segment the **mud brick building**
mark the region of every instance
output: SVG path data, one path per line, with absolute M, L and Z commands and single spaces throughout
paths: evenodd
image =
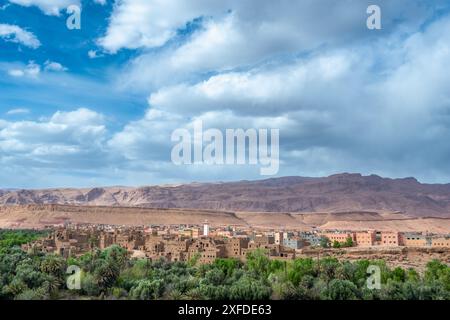
M 361 232 L 355 232 L 355 237 L 354 235 L 356 245 L 358 246 L 365 247 L 369 247 L 375 245 L 376 241 L 376 232 L 374 231 L 365 231 Z

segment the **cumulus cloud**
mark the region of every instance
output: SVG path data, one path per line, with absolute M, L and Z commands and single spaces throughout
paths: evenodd
M 327 48 L 351 45 L 357 41 L 366 42 L 394 32 L 405 34 L 412 32 L 433 15 L 426 1 L 416 1 L 400 0 L 395 2 L 382 0 L 377 3 L 383 7 L 383 30 L 372 33 L 366 27 L 366 8 L 371 2 L 367 0 L 350 1 L 345 4 L 331 0 L 317 1 L 308 0 L 304 1 L 199 1 L 177 4 L 183 8 L 173 11 L 174 1 L 135 1 L 129 0 L 119 2 L 113 13 L 106 35 L 97 42 L 106 50 L 113 54 L 122 48 L 142 48 L 147 49 L 126 67 L 121 84 L 128 88 L 155 88 L 176 82 L 195 80 L 207 73 L 228 71 L 237 68 L 247 68 L 272 60 L 293 56 L 319 48 Z M 185 24 L 201 16 L 200 26 L 187 36 L 184 41 L 170 41 Z M 151 48 L 163 46 L 160 51 Z M 163 22 L 157 24 L 162 18 Z
M 27 31 L 16 25 L 4 24 L 0 24 L 0 37 L 6 41 L 22 44 L 26 46 L 34 49 L 38 48 L 41 44 L 40 42 L 34 34 L 28 31 Z
M 120 129 L 110 132 L 106 127 L 108 122 L 103 115 L 88 109 L 59 112 L 38 121 L 0 121 L 0 155 L 6 171 L 14 165 L 25 163 L 31 167 L 74 167 L 84 172 L 91 170 L 101 171 L 107 166 L 114 167 L 106 176 L 115 183 L 142 184 L 186 180 L 254 179 L 258 177 L 258 167 L 229 167 L 175 166 L 170 162 L 171 134 L 174 129 L 185 128 L 191 130 L 196 120 L 202 120 L 206 128 L 280 128 L 281 156 L 280 175 L 324 175 L 345 171 L 356 171 L 391 176 L 414 176 L 427 181 L 449 181 L 450 93 L 447 86 L 450 80 L 450 16 L 443 14 L 436 18 L 437 8 L 448 6 L 448 2 L 436 0 L 431 7 L 426 0 L 379 1 L 383 16 L 383 31 L 368 31 L 365 24 L 368 0 L 340 2 L 331 0 L 279 1 L 192 1 L 122 0 L 116 2 L 105 35 L 97 40 L 100 47 L 87 53 L 91 59 L 107 52 L 113 54 L 122 49 L 139 49 L 133 59 L 118 75 L 118 81 L 128 89 L 139 89 L 147 95 L 149 108 L 141 118 L 128 122 Z M 15 76 L 26 75 L 26 68 L 15 68 Z
M 345 89 L 345 85 L 340 83 L 354 71 L 350 69 L 355 62 L 351 52 L 339 52 L 328 55 L 324 54 L 308 60 L 300 59 L 294 63 L 273 68 L 257 68 L 249 71 L 224 73 L 195 84 L 181 84 L 163 88 L 150 96 L 149 101 L 150 105 L 157 106 L 167 111 L 183 113 L 204 112 L 214 110 L 232 110 L 236 113 L 256 116 L 296 110 L 310 107 L 306 98 L 312 99 L 318 90 L 313 86 L 319 84 L 326 86 L 337 86 L 336 90 Z M 180 106 L 178 97 L 183 96 L 183 105 Z
M 150 0 L 123 0 L 117 4 L 111 18 L 111 22 L 106 35 L 98 42 L 108 50 L 114 52 L 122 48 L 155 47 L 162 45 L 175 35 L 177 30 L 184 27 L 186 23 L 200 17 L 213 17 L 220 16 L 230 11 L 236 12 L 239 17 L 238 22 L 243 23 L 240 27 L 245 27 L 245 20 L 253 32 L 253 36 L 258 37 L 258 33 L 265 33 L 265 37 L 276 37 L 284 35 L 284 39 L 279 39 L 281 44 L 286 44 L 286 40 L 292 40 L 292 36 L 297 38 L 300 33 L 315 42 L 319 41 L 316 33 L 325 33 L 332 30 L 334 35 L 343 30 L 334 30 L 324 21 L 307 24 L 312 21 L 311 13 L 315 13 L 319 10 L 328 8 L 331 12 L 340 5 L 333 1 L 323 1 L 319 4 L 315 1 L 304 1 L 300 2 L 284 1 L 275 3 L 271 1 L 248 1 L 244 3 L 240 1 L 210 1 L 204 0 L 188 2 L 173 0 L 164 1 Z M 346 7 L 339 11 L 346 12 L 345 17 L 354 20 L 347 23 L 341 23 L 338 28 L 347 27 L 355 22 L 354 13 L 359 13 L 358 20 L 362 20 L 361 9 L 364 5 L 361 1 L 355 2 L 356 8 Z M 309 25 L 307 30 L 294 27 Z M 289 35 L 286 31 L 294 31 L 293 35 Z M 313 34 L 307 36 L 308 32 L 316 30 Z M 325 27 L 315 28 L 320 25 Z
M 83 108 L 68 112 L 60 111 L 55 113 L 48 119 L 42 119 L 38 121 L 20 121 L 10 122 L 5 120 L 0 128 L 0 153 L 2 157 L 2 164 L 6 166 L 20 163 L 25 166 L 36 167 L 65 167 L 69 165 L 75 169 L 85 168 L 90 164 L 100 165 L 95 162 L 105 158 L 102 149 L 103 142 L 105 141 L 107 132 L 103 116 L 91 110 Z
M 47 72 L 63 72 L 69 70 L 59 63 L 48 60 L 42 66 L 38 64 L 33 61 L 29 61 L 29 62 L 26 66 L 16 65 L 8 70 L 8 73 L 10 76 L 19 78 L 22 77 L 34 78 L 34 79 L 38 78 L 41 73 L 42 69 Z
M 152 160 L 159 150 L 164 150 L 163 154 L 168 154 L 162 137 L 155 141 L 149 138 L 154 132 L 161 132 L 168 138 L 169 128 L 184 127 L 189 128 L 195 119 L 202 119 L 207 127 L 224 128 L 280 128 L 282 165 L 280 174 L 328 174 L 338 171 L 357 171 L 394 176 L 403 175 L 413 175 L 425 179 L 438 176 L 443 181 L 450 178 L 447 163 L 450 159 L 450 150 L 447 142 L 450 135 L 448 112 L 450 105 L 450 94 L 448 90 L 450 62 L 450 42 L 446 36 L 450 31 L 450 17 L 446 15 L 423 30 L 412 33 L 406 38 L 396 35 L 381 38 L 377 41 L 314 51 L 306 56 L 298 57 L 274 64 L 265 64 L 242 71 L 221 72 L 198 82 L 184 82 L 164 87 L 151 94 L 149 100 L 151 113 L 160 117 L 152 120 L 148 112 L 144 119 L 131 123 L 111 140 L 126 154 L 136 161 Z M 429 167 L 435 168 L 430 174 Z
M 175 35 L 178 28 L 182 27 L 188 22 L 200 16 L 222 11 L 223 4 L 215 1 L 202 0 L 189 2 L 173 0 L 160 1 L 150 0 L 122 0 L 115 5 L 106 34 L 98 40 L 99 45 L 109 52 L 114 53 L 122 48 L 157 47 L 166 43 L 169 39 Z
M 8 74 L 13 77 L 21 77 L 26 76 L 32 78 L 37 78 L 39 75 L 41 71 L 41 67 L 33 61 L 30 61 L 25 67 L 21 68 L 15 68 L 8 70 Z
M 131 122 L 124 127 L 123 130 L 115 134 L 108 142 L 109 147 L 115 152 L 122 154 L 128 160 L 133 160 L 149 161 L 153 160 L 170 161 L 170 138 L 172 131 L 176 128 L 184 125 L 183 118 L 179 115 L 166 112 L 156 109 L 149 109 L 143 118 L 139 120 Z
M 44 70 L 49 71 L 60 72 L 67 71 L 68 69 L 62 65 L 60 63 L 47 60 L 44 64 Z
M 80 0 L 9 0 L 9 2 L 19 5 L 27 7 L 36 6 L 46 14 L 51 15 L 59 16 L 61 11 L 71 5 L 80 5 Z

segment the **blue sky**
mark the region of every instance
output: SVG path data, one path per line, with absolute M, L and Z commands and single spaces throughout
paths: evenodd
M 107 20 L 111 12 L 112 3 L 103 6 L 90 1 L 86 1 L 82 15 L 82 30 L 69 30 L 66 26 L 66 20 L 69 15 L 64 13 L 64 6 L 59 16 L 45 14 L 36 6 L 26 7 L 14 4 L 8 5 L 8 1 L 0 1 L 0 6 L 8 6 L 0 11 L 0 21 L 4 24 L 23 26 L 25 30 L 32 32 L 41 44 L 37 49 L 13 42 L 1 41 L 0 62 L 24 67 L 31 61 L 43 67 L 46 61 L 56 62 L 64 66 L 67 70 L 64 75 L 50 75 L 45 79 L 27 81 L 22 78 L 1 77 L 1 86 L 8 89 L 8 94 L 2 94 L 0 98 L 1 109 L 17 105 L 29 109 L 31 118 L 51 115 L 57 110 L 73 110 L 75 100 L 77 104 L 89 106 L 95 110 L 114 116 L 122 120 L 131 119 L 145 110 L 145 95 L 139 96 L 129 94 L 125 91 L 111 95 L 111 90 L 107 83 L 113 80 L 112 70 L 119 67 L 128 61 L 136 53 L 129 51 L 124 51 L 114 55 L 106 55 L 99 59 L 90 59 L 87 52 L 98 50 L 95 42 L 105 31 L 107 27 Z M 62 87 L 58 84 L 61 77 L 66 78 L 67 84 Z M 113 109 L 112 104 L 118 104 Z
M 190 128 L 195 120 L 202 120 L 207 128 L 275 128 L 280 130 L 280 175 L 322 176 L 340 172 L 358 172 L 393 177 L 414 176 L 425 182 L 450 182 L 450 37 L 450 4 L 444 0 L 351 0 L 343 2 L 329 0 L 231 1 L 81 0 L 0 0 L 0 182 L 0 188 L 32 188 L 113 185 L 141 185 L 198 181 L 218 181 L 262 178 L 256 166 L 174 166 L 170 160 L 171 132 L 178 128 Z M 369 4 L 379 4 L 382 14 L 382 30 L 368 30 L 366 9 Z M 66 7 L 71 4 L 81 5 L 81 30 L 68 30 Z

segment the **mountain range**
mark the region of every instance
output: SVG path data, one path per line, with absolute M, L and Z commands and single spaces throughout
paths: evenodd
M 390 179 L 375 175 L 365 176 L 358 174 L 343 173 L 330 176 L 317 178 L 292 176 L 262 180 L 212 183 L 200 183 L 135 187 L 104 187 L 79 189 L 67 188 L 32 190 L 0 190 L 0 205 L 51 204 L 161 208 L 182 208 L 258 212 L 340 212 L 357 211 L 400 212 L 413 217 L 450 217 L 450 184 L 422 184 L 414 178 Z

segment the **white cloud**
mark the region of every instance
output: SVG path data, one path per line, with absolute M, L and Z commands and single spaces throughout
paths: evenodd
M 30 61 L 26 66 L 22 68 L 18 68 L 10 69 L 8 72 L 9 75 L 13 77 L 21 77 L 26 76 L 32 78 L 36 78 L 40 75 L 41 67 L 33 61 Z
M 44 70 L 48 71 L 52 71 L 59 72 L 67 71 L 68 69 L 59 63 L 55 62 L 54 62 L 47 60 L 44 64 Z
M 29 61 L 29 63 L 25 66 L 16 66 L 8 70 L 8 74 L 13 77 L 22 77 L 26 76 L 30 78 L 36 78 L 40 75 L 42 67 L 38 64 L 33 61 Z M 43 66 L 44 71 L 49 72 L 63 72 L 69 70 L 59 63 L 47 60 Z
M 10 0 L 8 2 L 27 7 L 36 6 L 47 15 L 59 16 L 61 12 L 67 9 L 71 5 L 76 5 L 81 6 L 81 0 Z M 101 5 L 106 5 L 107 1 L 105 0 L 93 0 L 94 3 Z
M 8 71 L 8 73 L 10 76 L 17 77 L 21 77 L 25 75 L 25 72 L 23 70 L 17 69 L 12 69 Z
M 25 108 L 14 108 L 16 109 L 12 109 L 6 112 L 7 115 L 13 115 L 22 114 L 26 114 L 30 113 L 30 110 Z
M 104 55 L 99 53 L 98 51 L 94 50 L 89 50 L 88 53 L 88 57 L 91 59 L 100 58 L 98 57 L 103 57 Z
M 448 112 L 450 105 L 450 93 L 447 88 L 450 81 L 450 41 L 447 36 L 450 32 L 450 16 L 446 16 L 426 28 L 407 37 L 385 38 L 379 41 L 338 48 L 323 49 L 302 57 L 272 64 L 265 64 L 241 71 L 221 72 L 202 81 L 178 83 L 161 88 L 149 96 L 151 108 L 143 119 L 130 123 L 109 141 L 110 148 L 121 152 L 127 159 L 150 170 L 152 166 L 164 167 L 165 174 L 171 177 L 187 176 L 191 168 L 169 170 L 164 163 L 170 167 L 167 159 L 170 149 L 169 133 L 175 128 L 190 127 L 195 119 L 202 119 L 207 127 L 224 128 L 280 128 L 282 166 L 279 174 L 323 175 L 339 171 L 356 171 L 394 176 L 416 176 L 422 179 L 430 166 L 434 169 L 434 174 L 444 181 L 450 177 L 447 163 L 450 159 L 448 143 L 450 123 Z M 214 172 L 223 177 L 227 176 L 226 171 L 208 167 L 207 173 Z M 396 44 L 386 46 L 387 40 Z M 244 171 L 242 177 L 248 177 L 249 173 Z
M 149 98 L 150 105 L 155 106 L 169 112 L 176 112 L 184 114 L 200 113 L 215 110 L 232 110 L 237 113 L 259 115 L 276 113 L 280 111 L 288 111 L 297 110 L 303 108 L 297 102 L 308 95 L 310 90 L 316 93 L 315 84 L 332 87 L 337 85 L 341 90 L 344 85 L 338 85 L 339 81 L 345 80 L 353 71 L 351 67 L 357 58 L 348 52 L 338 52 L 331 54 L 322 54 L 310 59 L 300 59 L 293 63 L 272 68 L 268 67 L 257 68 L 250 71 L 223 73 L 196 84 L 182 84 L 166 87 L 152 94 Z M 180 107 L 179 97 L 183 97 L 183 103 Z
M 89 109 L 85 108 L 80 108 L 76 110 L 68 112 L 57 111 L 51 118 L 50 123 L 69 125 L 79 126 L 88 125 L 97 126 L 95 125 L 103 124 L 105 119 L 103 115 Z
M 122 0 L 115 5 L 108 29 L 104 37 L 98 40 L 99 45 L 109 52 L 114 53 L 123 48 L 156 47 L 163 45 L 176 34 L 176 30 L 192 20 L 203 15 L 208 15 L 222 11 L 223 4 L 215 1 L 201 0 L 196 1 L 160 0 Z
M 115 8 L 106 35 L 97 42 L 106 50 L 113 53 L 123 48 L 148 48 L 125 68 L 120 84 L 127 88 L 147 90 L 183 81 L 193 81 L 210 72 L 220 72 L 251 67 L 277 58 L 281 60 L 322 47 L 327 48 L 339 47 L 343 44 L 351 45 L 355 41 L 366 42 L 384 36 L 387 32 L 370 33 L 365 26 L 366 10 L 370 0 L 351 1 L 351 6 L 333 0 L 317 1 L 262 0 L 244 1 L 199 1 L 178 3 L 180 10 L 173 10 L 176 0 L 164 1 L 151 0 L 141 1 L 124 0 L 118 3 Z M 394 30 L 406 34 L 421 25 L 431 14 L 428 7 L 421 1 L 400 0 L 395 2 L 383 0 L 379 3 L 383 8 L 383 22 L 384 30 Z M 203 17 L 199 27 L 191 34 L 171 42 L 175 37 L 177 29 L 182 28 L 196 17 Z M 160 51 L 150 49 L 166 44 Z M 408 15 L 403 11 L 407 5 Z
M 69 166 L 74 169 L 88 166 L 87 162 L 101 161 L 106 158 L 103 153 L 102 146 L 106 138 L 107 131 L 105 125 L 103 115 L 85 108 L 81 108 L 71 112 L 58 111 L 49 118 L 38 121 L 20 121 L 12 122 L 4 121 L 0 129 L 0 153 L 3 165 L 10 165 L 21 163 L 26 166 L 34 167 L 45 166 L 58 166 L 65 167 Z
M 80 5 L 80 0 L 9 0 L 9 2 L 19 5 L 27 7 L 36 6 L 46 14 L 51 15 L 59 16 L 61 10 L 65 9 L 71 5 Z
M 0 24 L 0 38 L 10 42 L 19 43 L 31 48 L 36 49 L 41 45 L 40 42 L 34 34 L 28 31 L 27 31 L 16 25 L 4 24 Z
M 157 159 L 167 161 L 170 154 L 170 138 L 172 130 L 183 125 L 183 118 L 176 114 L 161 111 L 157 109 L 149 109 L 143 118 L 137 121 L 131 122 L 124 127 L 122 131 L 115 134 L 108 142 L 109 147 L 116 152 L 122 155 L 127 159 L 132 160 L 138 160 L 146 162 Z
M 111 54 L 123 48 L 141 48 L 143 53 L 125 68 L 131 71 L 121 73 L 122 82 L 132 88 L 137 85 L 148 94 L 149 108 L 142 118 L 128 123 L 119 131 L 109 136 L 104 116 L 89 109 L 55 113 L 47 119 L 12 122 L 0 120 L 0 162 L 4 172 L 16 164 L 30 169 L 42 166 L 98 171 L 112 164 L 115 170 L 106 172 L 109 180 L 134 184 L 154 182 L 154 178 L 165 180 L 255 178 L 255 172 L 248 168 L 175 167 L 170 163 L 171 133 L 176 128 L 190 128 L 194 120 L 202 119 L 206 127 L 225 128 L 280 128 L 281 142 L 281 174 L 323 175 L 338 171 L 356 171 L 394 176 L 405 175 L 426 176 L 429 168 L 442 180 L 449 178 L 450 94 L 448 90 L 450 63 L 450 15 L 426 27 L 422 24 L 431 16 L 425 1 L 381 1 L 383 8 L 383 31 L 368 33 L 365 24 L 367 0 L 352 2 L 353 8 L 336 1 L 193 1 L 123 0 L 116 2 L 106 34 L 98 43 Z M 187 35 L 176 35 L 178 30 L 197 17 L 202 17 L 199 28 Z M 17 75 L 26 76 L 26 68 L 14 68 Z M 92 50 L 87 53 L 90 58 L 99 57 L 99 52 Z

